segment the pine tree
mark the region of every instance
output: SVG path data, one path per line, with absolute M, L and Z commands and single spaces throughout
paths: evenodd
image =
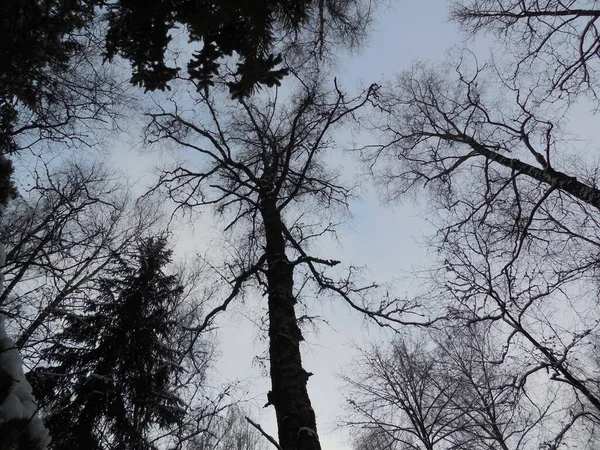
M 177 424 L 183 416 L 182 401 L 173 390 L 172 384 L 174 377 L 181 369 L 177 363 L 179 354 L 171 345 L 176 334 L 173 312 L 184 290 L 176 275 L 167 275 L 164 270 L 171 259 L 171 251 L 166 248 L 166 240 L 162 238 L 151 238 L 140 241 L 133 262 L 123 258 L 120 269 L 113 277 L 99 280 L 97 297 L 87 302 L 84 314 L 66 316 L 66 328 L 56 337 L 56 342 L 47 352 L 47 356 L 55 365 L 34 371 L 31 378 L 48 414 L 45 420 L 53 435 L 52 449 L 153 449 L 147 438 L 149 429 Z

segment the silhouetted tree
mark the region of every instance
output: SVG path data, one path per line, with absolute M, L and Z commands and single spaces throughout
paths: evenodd
M 155 427 L 165 427 L 180 422 L 184 415 L 183 402 L 174 390 L 174 377 L 181 369 L 179 355 L 172 340 L 177 336 L 174 311 L 184 290 L 176 276 L 164 273 L 172 254 L 166 247 L 166 239 L 158 237 L 141 240 L 137 245 L 135 259 L 122 255 L 122 265 L 112 275 L 99 280 L 97 297 L 88 301 L 86 307 L 80 314 L 65 314 L 66 328 L 54 338 L 55 344 L 45 352 L 47 358 L 56 364 L 44 368 L 38 367 L 30 376 L 37 388 L 53 437 L 52 448 L 127 449 L 154 449 L 148 440 L 148 433 Z
M 275 407 L 279 432 L 279 443 L 284 450 L 320 448 L 316 431 L 315 415 L 307 392 L 308 374 L 302 366 L 300 348 L 302 337 L 296 314 L 296 305 L 300 300 L 299 290 L 314 289 L 315 295 L 322 296 L 329 293 L 342 297 L 348 305 L 384 325 L 411 322 L 410 306 L 391 297 L 372 297 L 373 285 L 360 285 L 353 269 L 339 279 L 327 269 L 339 264 L 319 255 L 310 244 L 318 237 L 334 232 L 335 215 L 346 210 L 351 192 L 322 162 L 333 145 L 329 134 L 365 104 L 373 93 L 374 87 L 352 99 L 336 88 L 333 92 L 325 92 L 318 81 L 300 85 L 298 93 L 286 100 L 275 97 L 236 102 L 227 100 L 225 93 L 214 88 L 209 94 L 200 92 L 196 110 L 188 115 L 176 109 L 152 113 L 147 135 L 148 142 L 185 148 L 199 157 L 199 166 L 182 165 L 164 173 L 159 184 L 180 208 L 193 209 L 211 206 L 227 221 L 223 230 L 232 232 L 237 256 L 226 263 L 222 276 L 232 288 L 220 306 L 211 311 L 197 328 L 199 332 L 209 326 L 217 314 L 222 311 L 250 285 L 258 286 L 266 295 L 269 323 L 269 353 L 272 388 L 267 402 Z M 297 285 L 294 280 L 306 280 Z
M 452 2 L 451 17 L 468 32 L 474 34 L 493 33 L 503 45 L 514 64 L 506 72 L 511 78 L 528 77 L 533 73 L 536 84 L 544 85 L 545 95 L 560 96 L 566 95 L 569 100 L 574 100 L 580 93 L 590 93 L 597 99 L 600 37 L 597 21 L 600 16 L 600 10 L 595 2 L 576 0 L 563 1 L 555 0 L 545 1 L 535 0 L 513 1 L 478 0 L 461 0 Z
M 187 65 L 187 76 L 197 84 L 199 89 L 205 89 L 214 84 L 214 76 L 232 73 L 237 76 L 228 83 L 234 98 L 250 95 L 260 83 L 269 86 L 279 85 L 281 80 L 288 72 L 288 67 L 278 67 L 282 61 L 281 52 L 299 52 L 314 57 L 329 51 L 332 44 L 338 47 L 356 46 L 364 35 L 372 16 L 372 0 L 327 1 L 307 0 L 277 0 L 265 2 L 188 0 L 177 2 L 164 1 L 145 4 L 129 0 L 118 0 L 107 5 L 108 32 L 106 41 L 108 58 L 120 54 L 131 62 L 133 67 L 132 82 L 149 90 L 166 89 L 169 82 L 179 76 L 180 68 L 168 65 L 164 58 L 174 29 L 182 25 L 187 31 L 191 43 L 202 43 L 201 49 L 195 49 Z M 235 71 L 220 66 L 235 54 L 240 58 Z
M 60 1 L 56 0 L 8 0 L 0 5 L 2 43 L 0 49 L 0 154 L 9 155 L 33 147 L 41 141 L 59 142 L 78 147 L 96 144 L 98 134 L 106 133 L 108 120 L 113 122 L 119 114 L 119 109 L 129 98 L 125 95 L 113 67 L 102 64 L 103 38 L 105 30 L 96 15 L 95 1 L 86 0 Z
M 19 104 L 23 104 L 29 111 L 38 112 L 46 105 L 53 102 L 52 88 L 56 86 L 57 77 L 69 71 L 71 60 L 83 49 L 76 35 L 77 31 L 85 27 L 92 18 L 94 12 L 92 2 L 83 1 L 31 0 L 7 0 L 0 5 L 0 17 L 2 17 L 0 53 L 0 106 L 0 154 L 13 153 L 17 148 L 13 140 Z
M 288 72 L 288 67 L 277 67 L 282 60 L 280 52 L 302 53 L 309 58 L 325 54 L 332 43 L 352 46 L 359 42 L 371 17 L 371 1 L 292 1 L 282 0 L 271 2 L 152 2 L 145 4 L 126 0 L 111 2 L 100 0 L 7 0 L 0 5 L 0 155 L 2 159 L 0 179 L 0 203 L 4 205 L 16 195 L 10 178 L 11 169 L 4 156 L 36 145 L 41 140 L 58 141 L 77 146 L 94 144 L 93 135 L 99 129 L 90 124 L 85 134 L 74 128 L 84 120 L 115 118 L 115 105 L 122 101 L 122 93 L 107 67 L 99 64 L 99 56 L 111 58 L 120 55 L 131 61 L 134 68 L 132 81 L 149 89 L 164 89 L 178 74 L 178 68 L 166 66 L 165 57 L 172 29 L 184 25 L 191 42 L 202 42 L 202 48 L 195 52 L 188 65 L 188 76 L 201 87 L 207 88 L 216 74 L 232 73 L 229 68 L 219 68 L 219 63 L 237 53 L 239 63 L 228 83 L 235 98 L 247 95 L 260 83 L 273 86 Z
M 431 298 L 439 302 L 440 310 L 450 324 L 495 323 L 495 332 L 509 351 L 497 355 L 498 359 L 522 357 L 516 349 L 525 350 L 528 356 L 518 377 L 521 386 L 543 382 L 554 392 L 559 390 L 573 413 L 565 414 L 556 436 L 546 439 L 552 449 L 569 439 L 579 439 L 583 428 L 597 426 L 600 401 L 595 378 L 586 368 L 586 349 L 598 327 L 595 290 L 597 285 L 597 251 L 599 240 L 596 228 L 600 220 L 600 194 L 597 164 L 573 156 L 559 133 L 564 110 L 557 111 L 555 99 L 543 103 L 535 93 L 539 86 L 521 87 L 518 82 L 499 79 L 495 67 L 485 66 L 468 69 L 462 60 L 453 76 L 444 69 L 421 63 L 399 76 L 389 91 L 383 87 L 379 92 L 378 105 L 382 114 L 375 122 L 380 133 L 381 143 L 366 149 L 364 155 L 378 174 L 388 195 L 394 198 L 423 186 L 427 187 L 435 208 L 432 219 L 438 227 L 438 234 L 429 242 L 440 257 L 438 265 L 431 269 Z
M 225 75 L 219 63 L 235 54 L 239 56 L 237 72 L 241 77 L 230 84 L 234 96 L 249 95 L 258 84 L 275 85 L 288 72 L 287 68 L 277 68 L 283 59 L 273 55 L 283 49 L 278 44 L 285 41 L 288 50 L 308 47 L 308 53 L 323 54 L 331 44 L 354 47 L 364 35 L 372 15 L 371 0 L 355 0 L 349 1 L 283 0 L 255 3 L 240 1 L 220 1 L 216 2 L 188 0 L 181 2 L 162 1 L 143 4 L 129 0 L 106 2 L 102 0 L 73 0 L 66 2 L 55 0 L 7 0 L 1 6 L 2 32 L 0 76 L 0 150 L 4 154 L 15 150 L 11 138 L 17 131 L 14 122 L 20 112 L 15 100 L 36 114 L 55 103 L 62 107 L 66 106 L 61 100 L 62 87 L 80 93 L 84 91 L 93 96 L 94 91 L 79 85 L 64 83 L 63 76 L 83 67 L 76 63 L 85 49 L 85 40 L 91 37 L 94 44 L 103 43 L 108 59 L 120 54 L 131 62 L 134 70 L 132 82 L 143 86 L 148 90 L 165 89 L 168 83 L 178 76 L 180 68 L 167 66 L 165 56 L 174 28 L 184 26 L 191 42 L 203 44 L 201 48 L 195 51 L 187 66 L 188 76 L 204 87 L 209 87 L 215 74 Z M 100 22 L 100 30 L 92 30 Z

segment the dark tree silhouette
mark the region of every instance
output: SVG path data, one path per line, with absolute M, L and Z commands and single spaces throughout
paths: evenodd
M 198 332 L 208 328 L 218 313 L 222 311 L 252 283 L 257 283 L 267 297 L 269 325 L 269 352 L 272 387 L 267 403 L 275 407 L 279 432 L 279 443 L 283 450 L 320 448 L 316 431 L 315 415 L 307 392 L 308 373 L 302 367 L 300 348 L 302 337 L 295 310 L 300 290 L 312 288 L 319 297 L 332 293 L 342 297 L 348 305 L 382 324 L 403 323 L 411 318 L 403 315 L 409 307 L 390 297 L 370 298 L 373 286 L 362 286 L 356 282 L 354 269 L 338 280 L 327 270 L 340 262 L 323 258 L 310 246 L 314 239 L 334 231 L 335 213 L 346 210 L 351 192 L 322 162 L 333 144 L 329 136 L 335 127 L 352 118 L 353 114 L 367 102 L 373 93 L 373 87 L 355 98 L 350 98 L 338 89 L 327 93 L 316 82 L 300 86 L 299 92 L 284 102 L 276 97 L 229 103 L 223 91 L 214 90 L 208 95 L 201 93 L 195 113 L 165 110 L 152 114 L 147 136 L 148 142 L 182 147 L 198 155 L 200 166 L 179 166 L 163 174 L 159 184 L 182 209 L 214 206 L 226 221 L 223 229 L 232 233 L 239 259 L 228 261 L 221 276 L 231 284 L 231 290 L 221 305 L 211 311 L 197 328 Z M 295 285 L 293 280 L 306 280 Z
M 36 387 L 43 409 L 47 411 L 46 422 L 53 436 L 52 448 L 127 449 L 154 449 L 148 440 L 148 433 L 154 426 L 165 427 L 180 422 L 184 415 L 183 402 L 174 390 L 173 378 L 180 370 L 180 355 L 172 341 L 177 335 L 173 313 L 184 290 L 176 276 L 164 273 L 171 256 L 164 238 L 149 238 L 140 241 L 133 256 L 122 255 L 122 266 L 109 277 L 102 278 L 98 284 L 98 296 L 87 303 L 86 309 L 79 314 L 65 314 L 67 325 L 55 338 L 56 343 L 45 352 L 46 357 L 55 363 L 48 367 L 39 367 L 28 375 Z
M 165 53 L 175 27 L 182 26 L 187 30 L 191 43 L 202 43 L 202 47 L 195 51 L 187 66 L 188 77 L 198 84 L 199 89 L 204 89 L 213 84 L 215 75 L 223 76 L 229 71 L 219 66 L 235 53 L 240 58 L 234 73 L 239 76 L 228 84 L 234 98 L 250 95 L 259 84 L 274 86 L 289 72 L 287 67 L 278 67 L 282 61 L 282 55 L 275 56 L 285 48 L 317 56 L 329 50 L 332 44 L 345 47 L 358 45 L 372 17 L 372 0 L 353 0 L 349 1 L 279 0 L 260 2 L 188 0 L 178 2 L 162 1 L 148 4 L 130 0 L 118 0 L 107 5 L 108 13 L 107 56 L 112 57 L 118 54 L 131 61 L 133 68 L 132 82 L 149 90 L 166 89 L 169 83 L 179 75 L 180 68 L 166 65 Z
M 527 76 L 531 73 L 535 74 L 535 82 L 545 86 L 547 94 L 560 96 L 565 95 L 572 100 L 581 93 L 590 93 L 597 98 L 600 39 L 600 35 L 597 22 L 600 17 L 600 10 L 595 2 L 576 0 L 561 1 L 557 0 L 542 1 L 536 0 L 512 1 L 508 2 L 491 0 L 460 0 L 452 2 L 451 17 L 456 21 L 469 33 L 492 33 L 497 36 L 516 63 L 509 70 L 513 77 Z
M 72 128 L 77 122 L 113 118 L 118 113 L 114 105 L 123 103 L 123 92 L 107 65 L 100 58 L 111 59 L 118 55 L 130 61 L 133 68 L 132 83 L 142 86 L 147 90 L 166 89 L 171 81 L 182 76 L 180 67 L 169 66 L 165 55 L 174 32 L 178 27 L 186 30 L 190 43 L 199 44 L 187 65 L 187 76 L 203 88 L 210 86 L 216 75 L 233 74 L 229 86 L 234 97 L 249 95 L 260 85 L 274 86 L 288 73 L 288 66 L 281 67 L 282 55 L 302 54 L 308 59 L 322 56 L 336 47 L 355 47 L 361 42 L 372 19 L 372 0 L 327 1 L 307 0 L 276 0 L 264 2 L 190 0 L 141 2 L 129 0 L 106 1 L 102 0 L 6 0 L 0 7 L 1 27 L 0 62 L 0 154 L 13 153 L 42 139 L 88 142 L 89 133 L 75 133 Z M 220 65 L 231 60 L 234 54 L 238 56 L 235 70 Z
M 518 377 L 522 386 L 544 380 L 554 389 L 561 389 L 574 414 L 561 420 L 564 425 L 549 442 L 550 448 L 556 448 L 567 440 L 581 438 L 581 429 L 597 427 L 600 399 L 595 376 L 589 374 L 584 361 L 589 360 L 586 349 L 598 327 L 598 317 L 595 313 L 597 276 L 598 224 L 600 220 L 600 194 L 597 165 L 577 157 L 560 134 L 562 111 L 556 111 L 555 99 L 540 103 L 536 85 L 522 89 L 517 81 L 498 80 L 496 68 L 487 66 L 468 69 L 460 62 L 453 78 L 446 70 L 420 64 L 402 74 L 389 92 L 381 88 L 378 106 L 383 114 L 376 120 L 382 144 L 369 147 L 364 154 L 374 170 L 378 172 L 390 197 L 396 197 L 421 186 L 429 187 L 435 211 L 431 218 L 438 226 L 438 234 L 429 244 L 440 254 L 440 264 L 431 270 L 432 289 L 430 295 L 441 303 L 447 319 L 454 323 L 493 322 L 506 347 L 496 358 L 516 357 L 516 348 L 526 348 L 530 356 Z M 563 315 L 573 320 L 565 326 Z
M 477 164 L 485 180 L 485 173 L 495 169 L 511 172 L 519 179 L 528 178 L 553 191 L 558 190 L 596 209 L 600 209 L 600 193 L 593 179 L 581 181 L 568 173 L 568 167 L 561 170 L 561 160 L 555 121 L 543 117 L 535 99 L 531 98 L 531 90 L 507 84 L 501 92 L 508 101 L 500 102 L 493 100 L 495 92 L 486 87 L 486 83 L 497 82 L 490 67 L 477 67 L 471 70 L 457 63 L 457 77 L 445 77 L 442 69 L 425 64 L 416 64 L 412 69 L 402 73 L 385 94 L 383 88 L 377 105 L 382 113 L 380 121 L 374 126 L 382 132 L 380 143 L 366 149 L 365 156 L 372 165 L 379 159 L 392 158 L 399 163 L 388 165 L 381 173 L 390 184 L 387 188 L 391 195 L 399 194 L 421 183 L 438 186 L 450 192 L 452 175 L 460 176 L 467 167 Z
M 115 118 L 114 106 L 124 99 L 108 68 L 99 64 L 100 53 L 109 58 L 121 55 L 132 62 L 134 69 L 132 81 L 149 89 L 165 88 L 167 82 L 178 76 L 178 68 L 167 67 L 164 61 L 171 31 L 179 26 L 185 26 L 191 40 L 203 44 L 188 64 L 188 75 L 200 86 L 210 86 L 212 76 L 231 72 L 218 66 L 220 61 L 227 61 L 236 53 L 239 63 L 230 81 L 231 92 L 236 97 L 250 94 L 258 84 L 275 85 L 288 71 L 277 66 L 282 60 L 278 52 L 302 54 L 310 58 L 328 53 L 331 45 L 357 45 L 371 18 L 371 1 L 327 1 L 217 2 L 192 1 L 176 2 L 162 1 L 141 3 L 128 0 L 109 2 L 102 0 L 7 0 L 0 5 L 0 147 L 0 204 L 4 205 L 16 195 L 10 178 L 11 168 L 4 155 L 33 147 L 42 140 L 57 141 L 79 147 L 95 144 L 96 125 L 90 125 L 99 119 Z M 89 127 L 83 134 L 77 127 L 83 119 Z

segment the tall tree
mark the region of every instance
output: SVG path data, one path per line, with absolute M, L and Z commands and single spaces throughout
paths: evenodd
M 53 434 L 52 448 L 127 449 L 149 449 L 154 447 L 148 442 L 148 434 L 155 426 L 164 427 L 181 421 L 184 413 L 182 401 L 174 391 L 173 378 L 180 370 L 179 355 L 172 341 L 177 334 L 173 332 L 177 325 L 172 315 L 184 290 L 176 276 L 166 274 L 165 269 L 171 257 L 164 238 L 147 238 L 138 243 L 133 262 L 123 254 L 121 268 L 110 277 L 101 279 L 98 286 L 99 295 L 88 302 L 87 307 L 81 314 L 68 314 L 65 318 L 67 326 L 55 339 L 56 343 L 46 351 L 46 356 L 56 364 L 32 372 L 30 378 L 35 381 L 44 409 L 47 413 L 46 420 Z
M 585 367 L 590 358 L 586 350 L 598 328 L 596 309 L 596 269 L 600 199 L 597 164 L 589 160 L 565 139 L 561 129 L 571 104 L 563 101 L 543 83 L 532 83 L 528 77 L 533 71 L 505 78 L 501 63 L 469 66 L 463 60 L 448 62 L 457 68 L 452 74 L 443 68 L 421 63 L 401 74 L 388 90 L 380 89 L 379 112 L 376 127 L 381 133 L 379 144 L 368 149 L 364 155 L 378 172 L 389 195 L 394 198 L 425 185 L 431 194 L 434 220 L 438 226 L 438 233 L 430 242 L 441 258 L 432 271 L 432 298 L 440 301 L 447 320 L 452 324 L 480 322 L 492 323 L 505 348 L 496 355 L 499 361 L 522 357 L 522 349 L 529 353 L 518 376 L 520 386 L 543 382 L 562 395 L 570 410 L 563 418 L 556 434 L 545 439 L 550 448 L 556 448 L 571 439 L 577 440 L 585 434 L 580 430 L 597 427 L 600 403 L 595 378 Z M 549 76 L 557 73 L 545 66 Z M 534 2 L 519 2 L 519 7 Z
M 269 353 L 272 387 L 267 403 L 274 406 L 277 418 L 280 446 L 285 450 L 320 449 L 316 428 L 315 416 L 307 391 L 308 374 L 302 366 L 300 344 L 303 339 L 296 314 L 296 305 L 301 299 L 300 291 L 312 288 L 318 297 L 332 293 L 340 296 L 353 308 L 383 324 L 409 322 L 411 317 L 403 315 L 410 307 L 390 297 L 372 299 L 370 287 L 358 284 L 352 267 L 347 275 L 337 279 L 326 270 L 339 262 L 325 258 L 311 244 L 318 237 L 334 232 L 335 214 L 345 212 L 352 192 L 322 162 L 333 145 L 331 132 L 347 120 L 370 99 L 373 88 L 352 99 L 338 89 L 327 93 L 317 81 L 301 84 L 297 93 L 286 100 L 272 96 L 228 103 L 226 93 L 215 88 L 208 94 L 200 92 L 195 112 L 189 115 L 176 109 L 150 114 L 151 122 L 147 130 L 147 142 L 181 147 L 198 155 L 199 167 L 182 165 L 164 173 L 159 184 L 181 209 L 214 206 L 226 221 L 224 227 L 236 244 L 238 258 L 227 261 L 222 277 L 232 286 L 223 303 L 210 312 L 196 329 L 200 332 L 254 281 L 265 292 L 269 319 Z M 299 286 L 293 280 L 306 280 Z
M 287 72 L 287 68 L 276 68 L 282 58 L 274 55 L 282 48 L 307 50 L 309 55 L 324 54 L 332 41 L 337 44 L 357 44 L 371 17 L 370 2 L 306 1 L 275 1 L 251 5 L 247 2 L 153 2 L 144 5 L 131 1 L 75 0 L 66 2 L 54 0 L 8 0 L 0 6 L 1 27 L 0 62 L 0 153 L 2 172 L 0 203 L 5 205 L 15 194 L 10 178 L 12 170 L 4 155 L 35 146 L 41 138 L 87 145 L 89 136 L 73 132 L 71 128 L 82 119 L 96 120 L 113 114 L 111 107 L 119 97 L 119 89 L 103 71 L 87 49 L 105 48 L 108 58 L 118 54 L 130 60 L 135 68 L 132 81 L 149 89 L 165 88 L 167 82 L 177 76 L 178 68 L 167 67 L 164 61 L 171 31 L 177 26 L 184 24 L 192 41 L 203 43 L 188 65 L 188 75 L 202 87 L 207 87 L 216 73 L 227 73 L 228 69 L 220 70 L 217 61 L 227 59 L 234 53 L 240 56 L 238 69 L 229 83 L 234 96 L 248 95 L 260 82 L 272 86 Z M 108 32 L 102 27 L 107 22 Z
M 17 195 L 12 177 L 13 167 L 7 155 L 34 148 L 42 141 L 79 146 L 93 145 L 97 134 L 102 133 L 96 124 L 104 119 L 114 118 L 117 110 L 113 107 L 123 99 L 116 93 L 122 93 L 110 70 L 99 65 L 100 55 L 95 40 L 93 17 L 95 5 L 88 1 L 22 0 L 8 0 L 0 5 L 0 153 L 0 203 L 3 207 Z M 0 377 L 10 377 L 11 372 L 6 372 L 0 367 Z M 0 389 L 0 396 L 5 398 L 8 392 L 3 385 Z M 85 132 L 80 127 L 85 120 Z

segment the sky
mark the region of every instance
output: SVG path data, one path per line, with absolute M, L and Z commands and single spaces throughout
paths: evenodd
M 432 259 L 422 241 L 435 230 L 428 223 L 424 206 L 408 199 L 401 203 L 383 204 L 374 189 L 366 185 L 361 196 L 351 204 L 352 218 L 338 229 L 338 241 L 321 241 L 319 249 L 323 257 L 340 260 L 346 266 L 354 265 L 366 268 L 365 276 L 379 282 L 403 279 L 398 284 L 399 294 L 416 292 L 419 280 L 411 279 L 410 272 L 413 267 L 426 266 Z M 357 54 L 342 54 L 333 73 L 340 81 L 342 87 L 350 91 L 382 80 L 408 68 L 415 61 L 442 62 L 451 48 L 462 44 L 464 38 L 455 25 L 447 21 L 448 2 L 441 0 L 388 0 L 388 6 L 380 9 L 367 42 Z M 324 319 L 316 330 L 304 330 L 303 361 L 306 370 L 314 374 L 308 381 L 308 390 L 317 418 L 318 431 L 323 450 L 352 450 L 348 429 L 338 426 L 344 415 L 344 399 L 342 373 L 351 373 L 353 360 L 358 356 L 357 349 L 391 337 L 344 305 L 341 299 L 324 298 L 311 303 L 311 315 L 318 315 Z M 263 408 L 270 385 L 268 375 L 255 358 L 264 354 L 268 344 L 255 323 L 261 312 L 255 308 L 261 299 L 250 299 L 245 303 L 235 303 L 217 319 L 218 356 L 210 381 L 215 385 L 239 380 L 244 389 L 245 406 L 270 435 L 277 436 L 273 407 Z M 128 135 L 120 135 L 110 156 L 113 163 L 141 186 L 154 179 L 151 174 L 157 161 L 163 161 L 155 152 L 140 152 L 140 131 L 131 131 Z M 181 226 L 175 241 L 178 255 L 219 251 L 223 241 L 207 210 L 189 226 Z M 582 104 L 573 109 L 570 127 L 577 136 L 591 140 L 597 128 L 595 118 L 586 113 L 589 105 Z M 339 154 L 330 161 L 349 174 L 360 169 L 352 155 Z M 488 41 L 480 40 L 469 44 L 486 53 Z M 349 141 L 351 136 L 336 136 L 339 142 Z M 136 128 L 129 123 L 129 130 Z M 597 152 L 591 145 L 590 152 Z
M 439 0 L 391 0 L 388 6 L 379 11 L 367 43 L 358 54 L 342 55 L 334 72 L 344 88 L 349 90 L 381 80 L 409 67 L 415 60 L 442 61 L 447 50 L 462 40 L 455 25 L 447 22 L 447 2 Z M 431 231 L 418 204 L 408 201 L 401 204 L 382 205 L 373 189 L 365 189 L 363 196 L 352 204 L 352 219 L 339 230 L 339 242 L 323 242 L 323 253 L 348 265 L 364 266 L 379 281 L 393 280 L 405 274 L 412 266 L 422 264 L 428 257 L 426 249 L 418 242 Z M 322 448 L 329 450 L 351 450 L 347 430 L 337 426 L 344 413 L 341 372 L 350 370 L 349 365 L 357 354 L 356 347 L 386 338 L 380 330 L 366 323 L 363 317 L 351 311 L 338 299 L 325 299 L 310 313 L 322 316 L 329 322 L 321 325 L 317 331 L 304 332 L 306 341 L 302 347 L 305 370 L 315 373 L 308 382 L 309 394 L 315 411 Z M 213 374 L 215 383 L 240 380 L 246 388 L 247 407 L 268 433 L 277 436 L 273 407 L 263 409 L 271 382 L 254 358 L 266 351 L 266 342 L 250 318 L 257 315 L 251 309 L 254 302 L 230 308 L 218 319 L 219 358 Z M 139 135 L 133 135 L 115 147 L 113 155 L 120 169 L 143 181 L 155 163 L 155 155 L 137 152 L 135 142 Z M 177 247 L 180 251 L 193 249 L 199 253 L 219 245 L 219 235 L 206 212 L 190 227 L 181 230 Z M 410 292 L 410 282 L 403 287 Z M 345 156 L 339 163 L 349 160 Z
M 461 38 L 455 26 L 447 22 L 447 2 L 436 0 L 423 1 L 404 0 L 391 2 L 390 8 L 380 11 L 367 44 L 357 55 L 346 55 L 340 60 L 335 74 L 345 88 L 351 89 L 358 85 L 368 85 L 409 67 L 416 60 L 442 61 L 449 46 L 460 42 Z M 354 264 L 367 267 L 369 272 L 379 280 L 391 280 L 399 277 L 413 266 L 427 261 L 427 251 L 417 242 L 431 230 L 418 206 L 409 201 L 393 205 L 382 205 L 375 192 L 367 190 L 360 200 L 352 205 L 352 220 L 339 230 L 339 242 L 322 243 L 331 253 L 323 251 L 347 265 Z M 351 450 L 347 430 L 336 425 L 344 413 L 342 385 L 339 375 L 352 361 L 356 354 L 356 347 L 385 337 L 376 327 L 368 325 L 358 313 L 352 312 L 338 299 L 325 300 L 312 312 L 328 320 L 329 325 L 322 324 L 317 332 L 305 332 L 305 342 L 302 349 L 305 369 L 314 373 L 308 383 L 309 394 L 315 411 L 322 448 L 329 450 Z M 228 379 L 237 378 L 246 380 L 249 388 L 248 397 L 252 399 L 248 405 L 266 430 L 273 436 L 277 436 L 273 408 L 262 409 L 271 383 L 254 361 L 254 356 L 266 350 L 266 342 L 259 338 L 260 334 L 247 318 L 248 312 L 241 308 L 236 308 L 220 317 L 219 346 L 221 358 L 217 365 L 217 373 Z

